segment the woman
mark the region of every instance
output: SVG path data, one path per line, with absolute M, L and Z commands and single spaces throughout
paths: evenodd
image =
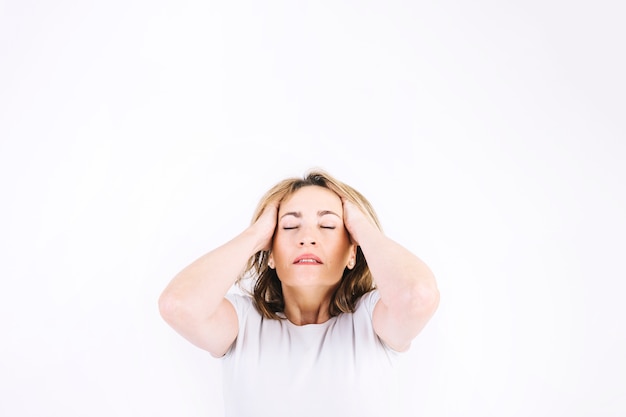
M 394 391 L 392 380 L 393 364 L 398 353 L 406 350 L 434 313 L 438 305 L 439 295 L 433 274 L 423 262 L 406 249 L 383 234 L 370 203 L 359 192 L 320 170 L 303 177 L 284 180 L 268 191 L 259 204 L 250 226 L 231 241 L 199 258 L 180 272 L 165 289 L 159 300 L 161 315 L 175 330 L 195 345 L 222 359 L 226 415 L 231 416 L 306 416 L 333 415 L 357 416 L 392 415 Z M 249 276 L 255 284 L 251 296 L 230 293 L 229 288 Z

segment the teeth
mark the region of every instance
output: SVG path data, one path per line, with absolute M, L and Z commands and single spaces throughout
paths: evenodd
M 312 259 L 303 259 L 298 262 L 300 263 L 317 263 L 317 261 Z

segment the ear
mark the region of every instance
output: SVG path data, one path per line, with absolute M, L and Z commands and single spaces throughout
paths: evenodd
M 273 255 L 270 251 L 270 254 L 268 256 L 268 267 L 272 269 L 275 269 L 275 265 L 273 257 Z
M 347 266 L 349 270 L 353 269 L 356 264 L 357 245 L 353 243 L 350 247 L 350 253 L 348 262 Z

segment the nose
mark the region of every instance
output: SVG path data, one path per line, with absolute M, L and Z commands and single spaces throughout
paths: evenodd
M 305 246 L 309 245 L 314 246 L 316 245 L 316 239 L 313 232 L 310 228 L 302 228 L 302 232 L 300 236 L 299 237 L 299 245 L 301 246 Z
M 302 239 L 300 242 L 300 246 L 304 246 L 308 245 L 315 246 L 316 244 L 316 242 L 314 240 L 310 239 Z

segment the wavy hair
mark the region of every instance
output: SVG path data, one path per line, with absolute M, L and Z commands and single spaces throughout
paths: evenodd
M 382 229 L 376 214 L 368 200 L 360 193 L 349 185 L 343 183 L 321 170 L 311 170 L 302 178 L 288 178 L 278 183 L 268 191 L 261 199 L 252 218 L 252 224 L 257 221 L 266 207 L 276 201 L 280 202 L 300 189 L 307 186 L 318 186 L 326 188 L 336 193 L 339 197 L 350 201 L 360 208 L 381 231 Z M 253 291 L 246 290 L 254 298 L 257 308 L 264 317 L 274 319 L 282 319 L 277 313 L 284 311 L 284 301 L 281 283 L 275 270 L 268 267 L 269 250 L 258 252 L 250 258 L 245 269 L 238 279 L 239 286 L 243 289 L 243 279 L 253 279 Z M 351 269 L 345 268 L 340 283 L 332 295 L 329 307 L 329 313 L 331 317 L 344 313 L 354 312 L 357 302 L 361 296 L 375 288 L 372 276 L 361 248 L 357 246 L 355 266 Z

